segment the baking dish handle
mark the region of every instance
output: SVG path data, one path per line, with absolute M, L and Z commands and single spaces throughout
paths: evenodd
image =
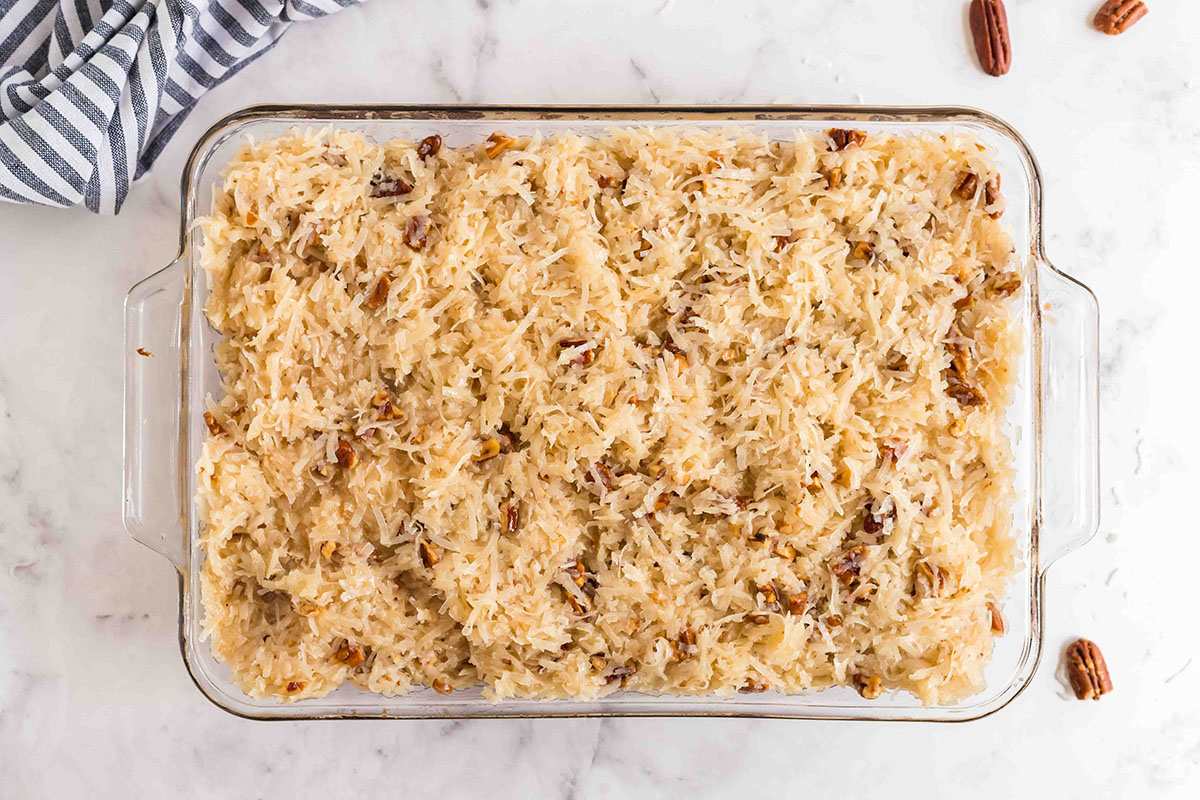
M 1042 572 L 1058 559 L 1087 543 L 1096 533 L 1099 521 L 1099 336 L 1097 299 L 1087 287 L 1045 262 L 1038 262 L 1038 294 L 1034 313 L 1040 317 L 1042 376 L 1041 394 L 1042 432 L 1039 469 L 1042 479 L 1039 536 L 1039 561 Z
M 184 543 L 178 470 L 180 441 L 179 413 L 182 379 L 181 314 L 185 298 L 186 268 L 180 259 L 133 286 L 125 300 L 125 363 L 123 512 L 125 527 L 134 539 L 170 560 L 178 569 L 184 566 Z

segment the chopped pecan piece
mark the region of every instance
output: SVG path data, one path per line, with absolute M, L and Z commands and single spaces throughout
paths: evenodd
M 621 187 L 625 181 L 621 178 L 613 176 L 601 175 L 595 178 L 597 186 L 603 189 Z
M 395 197 L 410 193 L 414 188 L 412 184 L 400 177 L 389 177 L 379 174 L 370 182 L 370 196 L 374 198 L 382 198 Z
M 369 296 L 367 302 L 368 309 L 376 310 L 386 303 L 391 287 L 391 282 L 389 277 L 382 275 L 376 283 Z
M 431 685 L 435 692 L 445 695 L 450 695 L 453 691 L 453 687 L 449 682 L 440 678 L 432 681 Z
M 957 196 L 964 200 L 970 200 L 974 198 L 978 187 L 978 177 L 973 173 L 966 173 L 960 180 L 954 191 Z
M 312 472 L 316 475 L 322 478 L 329 478 L 332 473 L 330 466 L 327 462 L 320 460 L 315 463 L 312 468 Z
M 1006 632 L 1006 626 L 1004 618 L 998 606 L 993 601 L 988 601 L 986 604 L 990 617 L 990 628 L 992 632 L 1001 635 Z
M 577 558 L 574 562 L 566 566 L 564 569 L 567 574 L 579 588 L 583 588 L 588 580 L 588 576 L 586 567 L 581 560 Z
M 865 131 L 853 129 L 835 129 L 827 129 L 826 133 L 832 143 L 832 149 L 836 151 L 841 151 L 852 145 L 863 146 L 865 143 L 867 135 Z
M 481 442 L 479 451 L 476 455 L 472 457 L 472 460 L 477 463 L 483 462 L 493 458 L 500 454 L 501 450 L 500 442 L 493 436 Z
M 423 540 L 418 543 L 418 550 L 421 561 L 426 568 L 431 568 L 437 564 L 440 560 L 440 549 L 435 545 L 429 542 Z
M 1022 281 L 1019 275 L 1012 273 L 1002 273 L 992 280 L 990 291 L 992 295 L 999 297 L 1007 297 L 1017 292 L 1022 287 Z
M 417 148 L 417 154 L 419 158 L 426 159 L 435 156 L 439 153 L 442 146 L 443 141 L 441 136 L 435 134 L 422 139 Z
M 780 541 L 775 544 L 772 551 L 775 555 L 788 561 L 794 561 L 797 554 L 795 548 L 792 544 Z
M 606 682 L 610 684 L 612 683 L 619 682 L 624 686 L 628 678 L 635 674 L 636 669 L 633 665 L 626 664 L 614 668 L 606 677 Z
M 559 341 L 558 347 L 563 350 L 581 348 L 573 359 L 571 363 L 580 366 L 587 366 L 594 362 L 599 345 L 595 345 L 589 346 L 589 340 L 581 338 L 568 338 Z
M 853 258 L 863 261 L 869 261 L 874 254 L 874 247 L 871 243 L 863 241 L 858 241 L 853 246 L 851 254 Z
M 862 566 L 868 555 L 868 548 L 863 545 L 858 545 L 845 551 L 831 563 L 831 569 L 842 584 L 848 584 L 861 575 Z
M 406 245 L 412 249 L 417 250 L 423 248 L 426 243 L 429 227 L 431 221 L 429 215 L 419 215 L 408 219 L 406 225 L 403 238 Z
M 772 237 L 774 241 L 774 252 L 778 253 L 783 251 L 787 246 L 791 240 L 789 235 L 777 235 Z
M 769 612 L 774 613 L 778 613 L 782 610 L 778 600 L 778 594 L 771 582 L 757 586 L 757 592 L 763 594 L 763 608 Z
M 671 502 L 671 495 L 668 493 L 660 493 L 656 499 L 654 505 L 654 510 L 657 511 L 663 510 L 669 506 Z
M 827 189 L 837 189 L 842 183 L 844 175 L 843 171 L 841 167 L 834 166 L 821 170 L 825 180 Z
M 203 417 L 207 427 L 211 435 L 216 436 L 225 433 L 224 428 L 217 421 L 214 415 L 210 412 L 205 412 Z
M 1108 35 L 1118 35 L 1126 31 L 1148 13 L 1148 8 L 1142 0 L 1107 0 L 1101 7 L 1096 14 L 1093 21 L 1096 29 Z
M 351 443 L 344 439 L 339 439 L 335 449 L 335 455 L 339 466 L 345 469 L 351 469 L 357 465 L 359 458 Z
M 289 694 L 294 694 L 303 690 L 306 684 L 302 681 L 289 681 L 286 687 L 286 692 Z
M 975 304 L 975 297 L 971 294 L 967 294 L 962 297 L 954 301 L 953 306 L 956 310 L 961 311 L 971 309 Z
M 914 590 L 916 595 L 922 597 L 942 597 L 948 581 L 948 575 L 945 569 L 941 567 L 935 567 L 925 560 L 916 561 L 916 576 L 914 580 Z
M 494 158 L 506 150 L 511 148 L 516 145 L 516 140 L 508 136 L 501 132 L 493 132 L 487 139 L 487 144 L 485 152 L 489 158 Z
M 610 468 L 602 462 L 595 462 L 588 472 L 588 476 L 606 491 L 610 490 L 614 487 L 613 480 L 613 476 Z
M 567 601 L 575 615 L 579 616 L 583 616 L 586 614 L 586 610 L 576 597 L 569 592 L 564 591 Z
M 828 628 L 833 629 L 839 628 L 845 623 L 841 615 L 831 614 L 825 618 L 825 623 Z
M 966 383 L 953 374 L 948 373 L 944 376 L 947 384 L 946 393 L 963 406 L 973 406 L 982 405 L 985 401 L 983 396 L 978 389 Z
M 770 687 L 766 682 L 751 678 L 737 690 L 740 693 L 746 694 L 766 692 Z
M 1000 198 L 1001 176 L 997 174 L 985 184 L 985 206 L 991 206 L 998 202 Z M 1002 216 L 1004 210 L 1000 209 L 989 214 L 993 219 L 997 219 Z
M 896 515 L 896 511 L 894 503 L 883 512 L 878 512 L 874 510 L 876 506 L 876 501 L 872 500 L 865 505 L 863 528 L 865 532 L 872 535 L 877 534 L 883 531 L 886 522 L 894 519 Z M 878 505 L 883 505 L 882 500 Z
M 868 675 L 866 676 L 859 676 L 856 682 L 856 687 L 860 694 L 864 699 L 873 700 L 881 696 L 883 692 L 881 676 Z
M 335 659 L 349 667 L 353 668 L 361 664 L 365 661 L 365 655 L 361 647 L 346 642 L 339 648 L 335 654 Z
M 683 660 L 689 658 L 698 651 L 695 634 L 690 628 L 684 628 L 680 633 L 676 640 L 672 641 L 672 646 L 676 659 Z
M 135 351 L 138 355 L 145 357 L 153 357 L 154 355 L 153 353 L 142 347 L 138 347 Z
M 1104 657 L 1097 645 L 1087 639 L 1082 638 L 1071 644 L 1066 653 L 1067 672 L 1070 683 L 1077 699 L 1082 700 L 1090 699 L 1099 700 L 1102 695 L 1112 691 L 1113 686 Z
M 513 497 L 503 503 L 501 507 L 503 522 L 503 526 L 505 533 L 510 534 L 516 533 L 520 527 L 520 501 Z
M 808 597 L 807 592 L 798 592 L 791 595 L 788 600 L 788 613 L 792 615 L 803 615 L 807 607 Z

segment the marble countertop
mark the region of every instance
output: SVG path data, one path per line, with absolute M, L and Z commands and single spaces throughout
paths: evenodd
M 1200 478 L 1200 428 L 1186 419 L 1200 385 L 1190 351 L 1200 289 L 1196 216 L 1200 208 L 1200 51 L 1189 32 L 1200 27 L 1198 4 L 1150 0 L 1151 14 L 1122 38 L 1102 37 L 1087 24 L 1100 0 L 1008 0 L 1016 60 L 1009 76 L 991 79 L 976 68 L 967 37 L 965 4 L 897 0 L 536 2 L 513 0 L 379 0 L 294 29 L 272 53 L 205 97 L 118 217 L 0 204 L 0 692 L 0 793 L 4 798 L 192 796 L 368 796 L 373 789 L 414 795 L 565 798 L 719 797 L 741 792 L 857 796 L 881 788 L 898 796 L 1053 797 L 1196 797 L 1200 793 L 1200 666 L 1193 579 L 1175 569 L 1200 558 L 1200 524 L 1192 505 Z M 175 572 L 166 561 L 128 538 L 121 521 L 122 298 L 132 283 L 169 262 L 177 250 L 179 173 L 191 143 L 217 118 L 248 103 L 323 102 L 441 103 L 771 103 L 963 104 L 985 108 L 1010 122 L 1027 137 L 1045 172 L 1047 251 L 1052 261 L 1094 288 L 1102 309 L 1102 524 L 1095 541 L 1053 567 L 1048 578 L 1046 658 L 1028 690 L 999 714 L 963 725 L 704 720 L 252 723 L 212 707 L 191 685 L 177 647 Z M 1070 700 L 1054 670 L 1057 653 L 1079 634 L 1099 642 L 1107 655 L 1117 690 L 1098 704 Z

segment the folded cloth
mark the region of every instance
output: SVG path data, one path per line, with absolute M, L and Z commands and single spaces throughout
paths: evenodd
M 131 182 L 147 170 L 200 97 L 272 47 L 292 22 L 322 17 L 361 0 L 0 0 L 0 200 L 68 207 L 83 202 L 91 211 L 116 214 L 125 200 Z

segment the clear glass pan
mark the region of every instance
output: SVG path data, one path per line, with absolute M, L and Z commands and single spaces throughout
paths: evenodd
M 782 718 L 955 721 L 975 719 L 1002 708 L 1028 685 L 1042 652 L 1044 574 L 1049 565 L 1093 536 L 1098 523 L 1098 305 L 1089 289 L 1052 267 L 1043 254 L 1041 176 L 1034 156 L 1016 130 L 989 114 L 961 107 L 475 107 L 453 106 L 259 106 L 236 112 L 214 125 L 194 146 L 182 177 L 181 253 L 170 265 L 134 286 L 126 300 L 124 519 L 131 536 L 168 558 L 179 570 L 179 640 L 185 663 L 199 690 L 223 710 L 255 719 L 544 717 L 555 716 L 741 716 Z M 493 131 L 598 134 L 616 126 L 737 126 L 783 140 L 833 127 L 855 127 L 871 132 L 970 131 L 994 148 L 1001 166 L 1015 246 L 1026 261 L 1026 279 L 1018 303 L 1025 344 L 1018 365 L 1019 386 L 1007 419 L 1016 457 L 1018 502 L 1014 512 L 1014 530 L 1022 560 L 1004 603 L 1009 632 L 998 640 L 982 692 L 953 706 L 924 707 L 911 695 L 892 692 L 872 702 L 845 688 L 788 696 L 770 693 L 725 699 L 665 697 L 623 693 L 590 702 L 509 700 L 491 705 L 476 691 L 443 696 L 428 689 L 393 699 L 345 687 L 325 697 L 288 705 L 245 697 L 201 640 L 199 521 L 195 509 L 195 461 L 206 432 L 202 417 L 206 395 L 218 396 L 220 384 L 211 352 L 217 335 L 201 314 L 208 287 L 198 267 L 199 236 L 192 222 L 208 209 L 219 174 L 248 134 L 261 141 L 297 125 L 354 128 L 380 141 L 400 137 L 415 140 L 438 132 L 450 146 L 483 140 Z M 154 352 L 156 359 L 135 355 L 138 347 Z

